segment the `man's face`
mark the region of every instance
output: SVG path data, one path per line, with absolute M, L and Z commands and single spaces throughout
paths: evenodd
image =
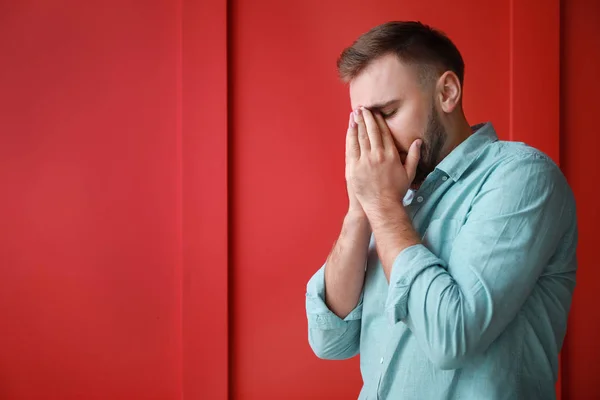
M 365 70 L 350 82 L 350 93 L 351 105 L 354 110 L 361 105 L 373 111 L 381 113 L 384 117 L 390 130 L 403 164 L 411 144 L 417 139 L 422 139 L 421 156 L 413 186 L 419 186 L 438 163 L 447 137 L 434 101 L 435 83 L 427 84 L 421 83 L 415 66 L 411 66 L 403 63 L 394 55 L 390 54 L 373 61 Z

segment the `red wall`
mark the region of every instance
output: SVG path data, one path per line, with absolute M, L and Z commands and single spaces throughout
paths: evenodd
M 186 399 L 226 399 L 228 392 L 229 340 L 228 327 L 229 316 L 228 261 L 228 115 L 227 9 L 225 0 L 184 0 L 180 5 L 182 12 L 181 49 L 181 121 L 182 139 L 180 143 L 181 165 L 180 180 L 181 184 L 182 230 L 181 260 L 183 269 L 182 296 L 183 347 L 182 351 L 183 371 L 183 392 Z
M 593 107 L 600 88 L 593 74 L 600 70 L 600 2 L 591 0 L 548 0 L 542 13 L 532 4 L 507 0 L 489 3 L 460 0 L 450 7 L 442 0 L 402 3 L 379 0 L 376 7 L 359 1 L 191 0 L 114 1 L 92 2 L 27 0 L 0 4 L 0 48 L 3 62 L 0 77 L 0 183 L 4 194 L 0 199 L 0 312 L 0 399 L 204 399 L 355 398 L 361 385 L 357 359 L 331 363 L 314 358 L 307 344 L 304 293 L 306 281 L 321 264 L 338 232 L 346 201 L 343 176 L 344 123 L 349 106 L 346 89 L 336 80 L 335 61 L 341 49 L 369 27 L 390 19 L 419 19 L 445 30 L 460 47 L 466 62 L 465 108 L 472 123 L 491 119 L 503 138 L 524 141 L 541 148 L 561 164 L 577 195 L 580 223 L 580 275 L 562 364 L 562 399 L 600 398 L 594 379 L 595 360 L 600 354 L 595 342 L 594 276 L 592 247 L 598 220 L 591 183 L 599 172 Z
M 227 88 L 226 1 L 55 1 L 29 0 L 0 3 L 0 52 L 2 59 L 0 78 L 0 222 L 0 312 L 0 399 L 150 399 L 223 398 L 227 392 Z
M 2 186 L 0 244 L 0 316 L 0 399 L 173 399 L 181 396 L 181 308 L 180 219 L 177 111 L 178 35 L 177 5 L 168 1 L 124 2 L 29 1 L 2 2 L 0 13 L 0 46 L 2 61 L 0 108 L 0 181 Z

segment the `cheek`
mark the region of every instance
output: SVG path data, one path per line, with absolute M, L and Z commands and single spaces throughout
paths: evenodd
M 397 113 L 394 117 L 387 121 L 389 127 L 397 147 L 400 152 L 407 152 L 413 142 L 417 139 L 423 139 L 424 129 L 420 120 L 414 113 L 406 112 L 410 110 L 404 110 Z

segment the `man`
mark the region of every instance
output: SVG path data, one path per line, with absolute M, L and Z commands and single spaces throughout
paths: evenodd
M 308 281 L 306 302 L 310 345 L 318 357 L 326 359 L 346 359 L 359 354 L 363 384 L 359 399 L 456 399 L 479 400 L 512 399 L 553 399 L 558 367 L 558 354 L 563 343 L 575 280 L 577 229 L 573 194 L 558 167 L 544 154 L 523 144 L 499 141 L 491 123 L 470 127 L 462 110 L 464 63 L 458 50 L 446 36 L 418 22 L 392 22 L 373 28 L 342 53 L 337 65 L 342 79 L 348 82 L 352 107 L 346 139 L 346 175 L 349 206 L 339 236 L 324 266 Z

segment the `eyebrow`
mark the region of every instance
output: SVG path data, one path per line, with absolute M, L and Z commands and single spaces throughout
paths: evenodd
M 401 102 L 400 101 L 400 99 L 394 99 L 382 103 L 378 103 L 365 107 L 373 111 L 378 111 L 387 107 L 395 103 Z

